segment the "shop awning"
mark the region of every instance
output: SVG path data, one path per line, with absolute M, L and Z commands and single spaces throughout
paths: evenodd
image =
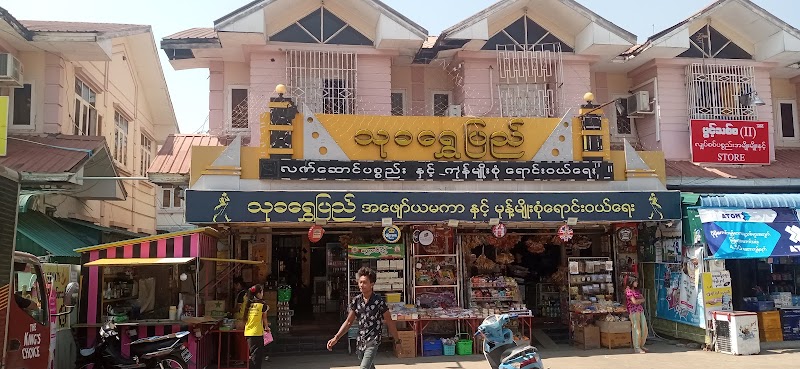
M 798 210 L 786 208 L 758 209 L 734 208 L 711 208 L 701 207 L 698 211 L 706 241 L 713 258 L 718 259 L 744 259 L 795 256 L 800 256 L 800 220 L 798 216 Z
M 173 258 L 106 258 L 93 261 L 84 264 L 84 266 L 134 266 L 157 265 L 168 265 L 185 264 L 197 259 L 194 257 L 175 257 Z
M 80 258 L 79 254 L 72 249 L 77 245 L 88 246 L 86 242 L 77 237 L 67 229 L 52 218 L 42 213 L 34 211 L 28 211 L 18 214 L 18 225 L 17 229 L 18 237 L 17 250 L 31 253 L 37 256 L 43 256 L 50 255 L 56 257 Z
M 211 258 L 201 257 L 200 260 L 203 261 L 207 261 L 223 263 L 235 263 L 242 264 L 255 265 L 264 264 L 264 261 L 257 261 L 245 260 L 233 259 L 215 258 Z
M 700 205 L 704 207 L 715 208 L 735 208 L 756 209 L 785 208 L 800 209 L 800 194 L 709 194 L 700 196 Z

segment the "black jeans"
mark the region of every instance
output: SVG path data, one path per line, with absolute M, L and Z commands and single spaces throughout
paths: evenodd
M 261 369 L 264 361 L 265 356 L 265 351 L 264 340 L 263 336 L 248 336 L 247 340 L 249 348 L 249 362 L 248 369 Z

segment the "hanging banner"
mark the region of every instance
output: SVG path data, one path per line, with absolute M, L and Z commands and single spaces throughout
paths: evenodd
M 726 271 L 711 272 L 702 274 L 703 287 L 703 296 L 705 315 L 705 320 L 711 320 L 713 311 L 733 311 L 732 300 L 732 292 L 730 271 Z
M 737 164 L 770 164 L 769 127 L 768 122 L 713 120 L 690 120 L 690 133 L 692 161 L 696 163 Z
M 6 156 L 7 152 L 8 131 L 9 109 L 9 96 L 0 96 L 0 157 Z
M 351 259 L 399 259 L 404 257 L 405 253 L 405 249 L 403 244 L 366 244 L 362 245 L 350 245 L 348 251 L 348 257 Z
M 698 210 L 707 244 L 713 257 L 719 259 L 733 259 L 762 258 L 786 256 L 800 256 L 800 223 L 796 210 L 785 208 L 763 209 L 706 209 L 702 208 Z

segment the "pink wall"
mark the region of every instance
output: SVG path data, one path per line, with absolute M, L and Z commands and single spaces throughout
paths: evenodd
M 411 68 L 411 103 L 409 104 L 410 110 L 410 115 L 425 111 L 426 107 L 425 71 L 425 67 L 420 65 L 413 65 Z
M 463 110 L 465 115 L 480 116 L 499 116 L 501 112 L 497 86 L 499 79 L 499 74 L 496 59 L 485 57 L 471 57 L 466 54 L 463 60 L 463 84 L 462 91 L 455 95 L 462 99 L 455 98 L 456 102 L 463 101 Z M 568 109 L 572 108 L 574 113 L 583 102 L 583 95 L 591 90 L 591 77 L 589 61 L 578 59 L 577 60 L 563 60 L 564 73 L 563 95 L 564 99 L 560 106 L 559 117 Z
M 211 62 L 209 70 L 210 75 L 209 78 L 209 131 L 213 134 L 220 134 L 223 132 L 225 123 L 224 108 L 225 97 L 224 90 L 224 62 Z
M 260 142 L 260 115 L 268 110 L 267 103 L 270 97 L 274 97 L 275 87 L 279 84 L 286 84 L 286 61 L 284 52 L 274 51 L 269 52 L 260 52 L 251 54 L 250 59 L 250 81 L 249 100 L 255 102 L 254 104 L 249 104 L 249 124 L 251 132 L 251 146 L 257 146 Z
M 66 100 L 67 93 L 63 90 L 66 86 L 66 80 L 65 61 L 60 56 L 50 53 L 45 53 L 45 81 L 44 104 L 44 133 L 61 133 L 61 117 L 64 116 L 64 110 L 67 103 Z M 70 134 L 74 133 L 70 128 L 62 133 Z M 72 128 L 72 125 L 67 126 Z
M 635 120 L 636 127 L 641 143 L 646 150 L 663 151 L 666 159 L 671 160 L 686 161 L 691 160 L 688 106 L 688 95 L 686 83 L 685 66 L 696 61 L 691 59 L 671 59 L 669 60 L 658 60 L 642 67 L 629 74 L 632 79 L 632 87 L 639 85 L 657 76 L 658 90 L 657 97 L 654 92 L 654 84 L 648 84 L 636 89 L 649 91 L 652 99 L 657 98 L 660 111 L 660 142 L 657 139 L 656 115 L 646 115 Z M 773 124 L 771 82 L 768 70 L 763 68 L 755 68 L 755 88 L 766 105 L 758 107 L 759 120 L 766 121 L 773 127 L 770 131 L 771 151 L 770 155 L 774 160 L 774 128 Z
M 366 115 L 390 115 L 391 111 L 391 58 L 387 56 L 357 55 L 357 72 L 356 113 Z

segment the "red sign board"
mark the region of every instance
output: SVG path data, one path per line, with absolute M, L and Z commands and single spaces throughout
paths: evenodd
M 507 233 L 507 229 L 505 225 L 501 223 L 498 223 L 492 227 L 492 234 L 497 238 L 503 238 Z
M 733 164 L 770 164 L 770 151 L 769 126 L 767 122 L 751 121 L 702 120 L 691 120 L 690 127 L 692 161 L 698 163 Z
M 321 226 L 317 225 L 313 225 L 315 226 L 311 226 L 308 232 L 308 237 L 310 242 L 313 243 L 319 242 L 322 238 L 324 234 L 324 230 Z

